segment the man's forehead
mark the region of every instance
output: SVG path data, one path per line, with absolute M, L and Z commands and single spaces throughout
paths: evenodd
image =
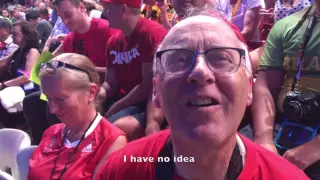
M 224 22 L 220 19 L 204 15 L 198 15 L 200 16 L 196 16 L 190 17 L 182 21 L 175 25 L 172 29 L 172 31 L 178 31 L 180 32 L 189 31 L 189 29 L 198 28 L 205 29 L 209 29 L 222 30 L 228 27 L 225 22 Z
M 68 1 L 64 1 L 60 3 L 58 7 L 57 5 L 57 12 L 58 16 L 63 16 L 65 13 L 74 11 L 75 6 L 74 6 Z
M 188 41 L 197 39 L 202 38 L 204 43 L 213 40 L 215 36 L 218 41 L 226 40 L 225 44 L 236 42 L 240 42 L 239 41 L 232 29 L 222 20 L 208 16 L 194 16 L 196 17 L 191 17 L 179 23 L 172 28 L 163 42 L 163 46 L 174 46 L 178 44 L 184 43 L 188 43 Z M 232 42 L 226 42 L 230 39 Z M 223 44 L 219 44 L 218 46 L 223 46 Z M 209 37 L 211 39 L 205 39 Z M 236 44 L 239 45 L 239 43 Z

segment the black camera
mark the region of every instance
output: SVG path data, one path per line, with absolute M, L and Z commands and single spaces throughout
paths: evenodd
M 299 92 L 301 91 L 290 91 L 286 96 L 283 103 L 283 111 L 285 118 L 276 136 L 275 140 L 275 144 L 278 148 L 280 154 L 283 154 L 286 150 L 294 148 L 303 144 L 313 139 L 317 135 L 319 128 L 320 103 L 319 98 L 320 98 L 319 94 L 313 92 L 307 91 Z
M 53 53 L 60 45 L 62 43 L 58 41 L 54 41 L 50 44 L 49 48 L 49 52 Z
M 288 118 L 289 121 L 294 121 L 300 124 L 301 124 L 313 127 L 317 125 L 318 124 L 318 120 L 320 113 L 320 98 L 319 94 L 309 91 L 290 91 L 286 96 L 283 103 L 283 111 L 284 115 Z

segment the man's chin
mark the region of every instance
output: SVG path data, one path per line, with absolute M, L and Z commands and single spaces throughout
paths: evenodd
M 217 126 L 212 125 L 212 127 L 209 126 L 211 125 L 201 125 L 188 130 L 186 129 L 185 128 L 182 132 L 188 141 L 191 141 L 197 144 L 209 144 L 218 146 L 219 145 L 224 144 L 227 137 L 223 135 L 225 132 L 226 131 L 221 128 L 217 128 Z

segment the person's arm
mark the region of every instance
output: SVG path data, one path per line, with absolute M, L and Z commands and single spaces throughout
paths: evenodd
M 99 73 L 103 73 L 103 74 L 107 72 L 106 67 L 95 67 L 95 68 L 98 72 Z
M 152 6 L 148 5 L 145 6 L 147 6 L 146 10 L 147 8 L 146 13 L 146 14 L 145 18 L 148 19 L 151 17 L 152 11 Z
M 50 35 L 45 43 L 44 47 L 43 48 L 42 52 L 47 51 L 48 51 L 52 42 L 54 38 L 51 36 Z
M 250 55 L 250 56 L 252 63 L 252 68 L 253 74 L 255 74 L 257 70 L 260 65 L 261 58 L 263 54 L 264 47 L 262 47 L 264 46 L 260 47 L 254 50 L 249 53 Z
M 31 49 L 28 54 L 26 58 L 26 66 L 24 70 L 25 71 L 29 73 L 31 73 L 31 71 L 33 67 L 40 55 L 37 49 Z M 30 82 L 29 77 L 23 75 L 13 79 L 9 80 L 5 82 L 4 83 L 5 86 L 19 86 L 27 83 Z
M 277 98 L 282 86 L 284 81 L 284 77 L 285 73 L 284 70 L 276 69 L 269 69 L 265 70 L 260 70 L 258 73 L 257 79 L 254 85 L 253 90 L 252 112 L 253 118 L 254 140 L 258 145 L 259 144 L 270 150 L 277 151 L 274 149 L 273 137 L 274 125 L 276 113 L 276 104 Z
M 261 6 L 260 6 L 249 9 L 245 12 L 243 28 L 242 32 L 241 32 L 243 36 L 244 36 L 247 41 L 250 41 L 253 37 L 258 27 L 260 18 L 259 15 L 259 11 L 260 13 Z
M 275 0 L 265 0 L 265 3 L 266 7 L 264 8 L 269 9 L 274 8 L 275 4 Z
M 51 44 L 54 40 L 59 39 L 59 35 L 61 37 L 66 36 L 69 32 L 69 31 L 65 25 L 62 21 L 61 17 L 58 17 L 58 18 L 51 32 L 51 34 L 47 40 L 44 46 L 43 51 L 49 50 Z
M 113 68 L 111 68 L 106 70 L 106 75 L 104 83 L 102 84 L 102 88 L 100 92 L 101 93 L 100 95 L 106 99 L 106 100 L 113 96 L 117 93 L 117 91 L 119 88 L 119 86 L 116 80 L 115 73 Z
M 63 43 L 61 43 L 57 49 L 52 53 L 53 57 L 55 57 L 65 52 L 64 51 Z
M 159 7 L 161 14 L 160 12 L 161 16 L 161 22 L 164 27 L 168 30 L 170 30 L 172 27 L 170 23 L 169 22 L 167 8 L 168 10 L 168 6 L 166 0 L 163 2 L 165 3 L 157 3 L 158 9 Z
M 292 149 L 288 150 L 284 153 L 283 157 L 296 166 L 302 170 L 305 170 L 312 165 L 313 165 L 318 168 L 320 159 L 320 150 L 319 152 L 320 146 L 320 135 L 318 135 L 312 140 L 307 142 L 302 145 Z
M 0 71 L 1 73 L 0 74 L 5 71 L 8 64 L 12 59 L 14 52 L 12 52 L 12 53 L 0 59 Z
M 96 179 L 96 176 L 100 169 L 107 159 L 111 153 L 112 153 L 122 148 L 127 144 L 127 140 L 125 136 L 119 136 L 115 141 L 112 146 L 108 149 L 106 153 L 102 158 L 96 167 L 94 171 L 91 179 L 94 180 Z
M 283 28 L 284 24 L 276 24 L 272 29 L 264 46 L 264 52 L 261 61 L 261 70 L 258 72 L 257 79 L 253 87 L 253 101 L 251 106 L 252 110 L 253 123 L 254 139 L 256 143 L 261 145 L 270 150 L 277 152 L 273 142 L 273 134 L 276 111 L 277 106 L 275 105 L 277 101 L 279 92 L 280 91 L 284 81 L 285 72 L 283 68 L 284 55 L 283 52 L 283 35 L 284 37 Z
M 152 94 L 150 98 L 149 96 L 147 107 L 146 114 L 146 127 L 145 131 L 146 135 L 148 135 L 156 133 L 160 131 L 162 126 L 165 121 L 165 118 L 163 113 L 161 109 L 156 108 L 152 101 Z
M 152 64 L 154 63 L 150 62 L 152 63 L 142 63 L 142 75 L 143 79 L 141 83 L 136 86 L 124 97 L 118 101 L 111 107 L 107 113 L 107 117 L 123 109 L 140 102 L 144 100 L 148 99 L 150 92 L 151 94 L 152 83 L 152 79 L 153 75 L 152 70 Z

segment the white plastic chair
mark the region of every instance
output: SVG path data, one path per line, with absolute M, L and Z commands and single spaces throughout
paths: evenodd
M 27 180 L 29 168 L 29 161 L 32 154 L 37 147 L 38 146 L 30 146 L 23 149 L 18 153 L 17 158 L 17 169 L 19 173 L 19 177 L 18 180 Z
M 7 173 L 0 170 L 0 180 L 15 180 L 11 175 L 7 174 Z
M 18 179 L 19 175 L 19 173 L 17 169 L 16 159 L 17 155 L 21 150 L 22 149 L 27 147 L 31 145 L 31 140 L 29 136 L 26 132 L 20 130 L 14 129 L 10 129 L 6 128 L 0 130 L 0 170 L 4 170 L 7 168 L 11 168 L 12 176 L 16 179 Z

